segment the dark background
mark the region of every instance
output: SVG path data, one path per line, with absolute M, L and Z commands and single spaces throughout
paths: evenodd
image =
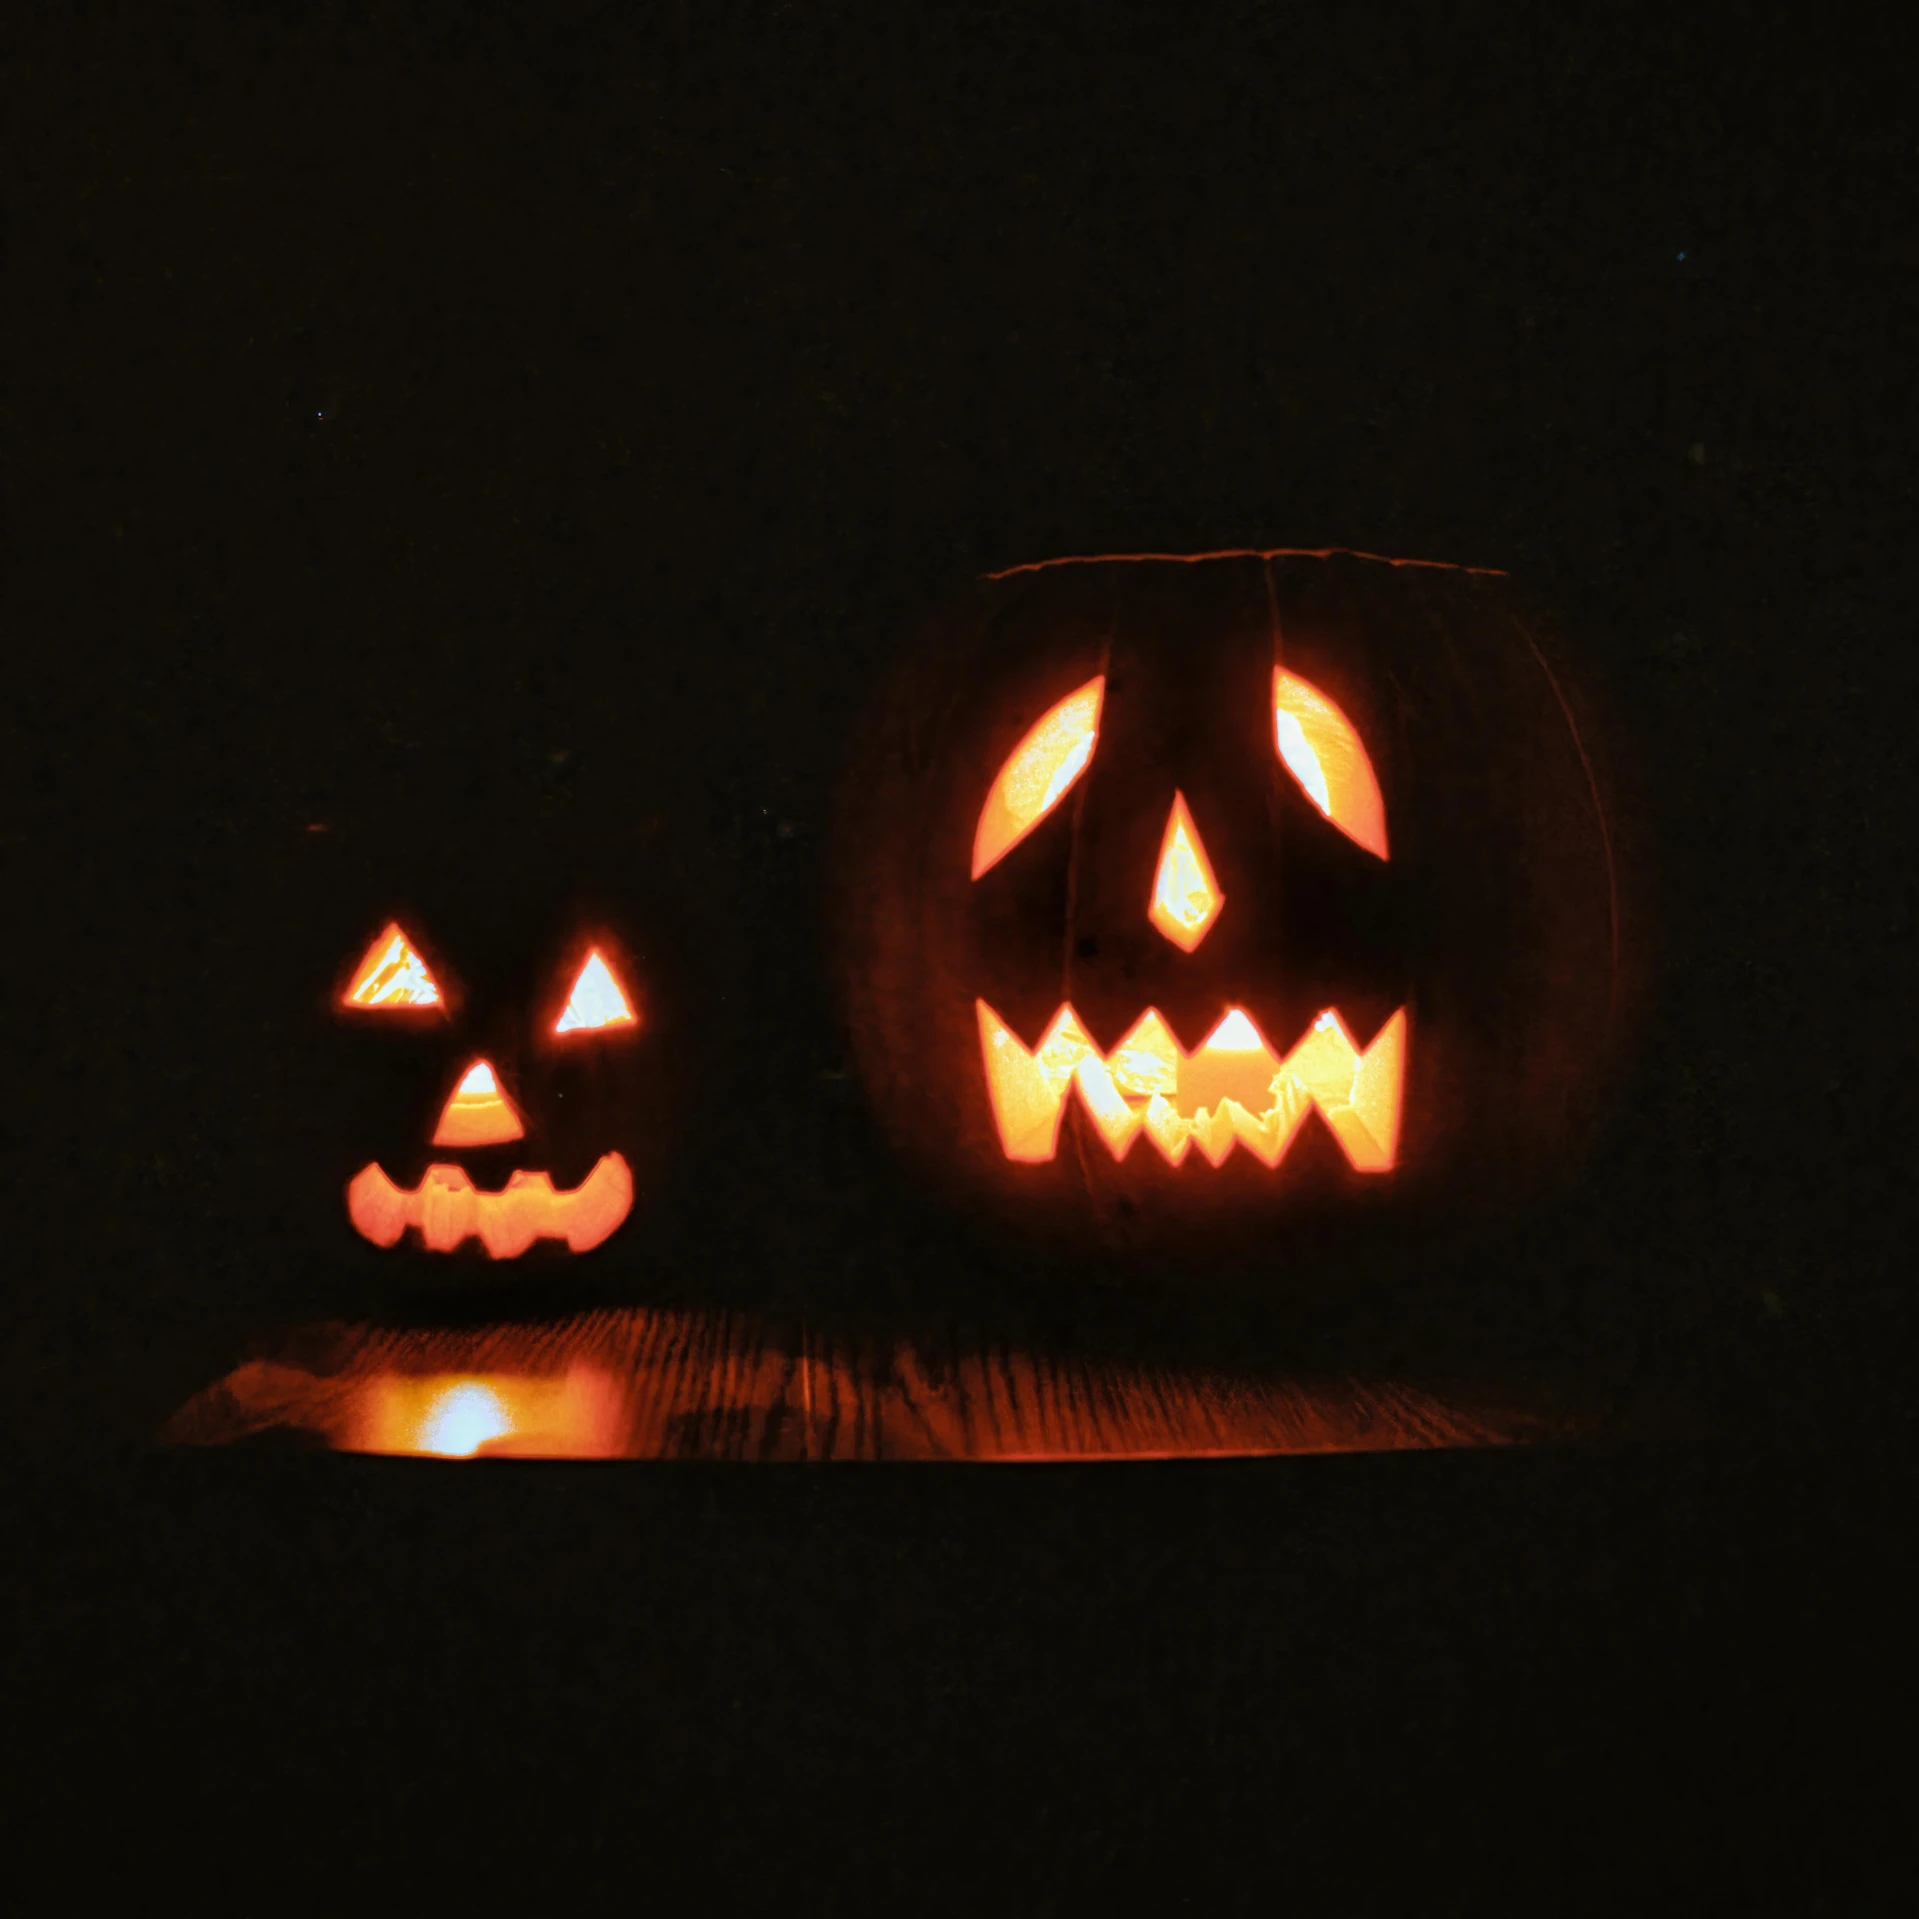
M 1474 1882 L 1550 1910 L 1698 1897 L 1852 1912 L 1906 1876 L 1899 1752 L 1909 1703 L 1900 1543 L 1911 1516 L 1898 1196 L 1908 1192 L 1914 551 L 1909 437 L 1919 208 L 1896 52 L 1757 11 L 1724 36 L 1666 9 L 1518 26 L 1479 12 L 1010 7 L 619 9 L 328 8 L 298 26 L 205 8 L 17 27 L 8 61 L 4 803 L 10 1690 L 14 1815 L 76 1870 L 118 1866 L 243 1898 L 345 1873 L 365 1899 L 402 1854 L 500 1872 L 509 1853 L 639 1899 L 682 1883 L 810 1908 L 1073 1911 L 1150 1891 L 1184 1910 L 1354 1909 Z M 1502 1363 L 1573 1354 L 1676 1414 L 1649 1442 L 1525 1453 L 1014 1472 L 554 1468 L 432 1474 L 380 1462 L 147 1453 L 151 1425 L 277 1317 L 360 1306 L 306 1247 L 302 1100 L 324 1081 L 315 994 L 349 958 L 327 915 L 395 884 L 486 890 L 624 849 L 709 1056 L 657 1296 L 805 1300 L 857 1281 L 912 1289 L 916 1249 L 948 1243 L 861 1128 L 819 959 L 824 826 L 849 715 L 913 618 L 976 571 L 1065 552 L 1332 544 L 1507 568 L 1557 608 L 1629 724 L 1660 857 L 1659 993 L 1630 1107 L 1583 1178 L 1488 1252 L 1516 1275 Z

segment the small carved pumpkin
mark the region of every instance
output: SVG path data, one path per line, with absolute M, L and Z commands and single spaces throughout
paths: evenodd
M 461 1162 L 434 1161 L 411 1188 L 402 1188 L 375 1159 L 360 1169 L 347 1187 L 347 1213 L 358 1233 L 378 1246 L 392 1246 L 412 1227 L 430 1251 L 451 1252 L 472 1237 L 495 1259 L 517 1257 L 539 1239 L 562 1240 L 573 1252 L 587 1252 L 607 1238 L 627 1217 L 633 1198 L 632 1170 L 618 1149 L 603 1153 L 577 1187 L 556 1190 L 549 1172 L 516 1166 L 497 1191 L 477 1187 Z M 341 1001 L 349 1013 L 377 1017 L 445 1014 L 446 998 L 433 974 L 398 923 L 392 922 L 372 941 Z M 489 1060 L 477 1056 L 465 1064 L 441 1107 L 431 1138 L 432 1147 L 474 1150 L 514 1145 L 526 1137 L 526 1126 Z M 633 1006 L 597 945 L 581 960 L 551 1033 L 555 1039 L 620 1034 L 639 1025 Z
M 1619 966 L 1616 882 L 1603 805 L 1561 684 L 1499 577 L 1340 555 L 1244 554 L 1057 562 L 988 579 L 946 616 L 877 705 L 842 807 L 836 923 L 847 1020 L 862 1080 L 888 1133 L 924 1173 L 970 1207 L 1123 1245 L 1191 1250 L 1242 1227 L 1263 1237 L 1314 1216 L 1449 1215 L 1527 1180 L 1580 1135 L 1613 1045 Z
M 646 1025 L 631 960 L 604 929 L 534 952 L 529 940 L 482 938 L 469 970 L 454 951 L 434 946 L 424 919 L 388 920 L 369 940 L 361 940 L 335 994 L 336 1010 L 364 1048 L 378 1048 L 386 1069 L 370 1084 L 383 1109 L 358 1145 L 345 1193 L 345 1216 L 360 1239 L 384 1250 L 410 1243 L 433 1255 L 476 1250 L 492 1260 L 515 1260 L 535 1249 L 580 1255 L 601 1246 L 625 1223 L 634 1201 L 632 1062 Z M 357 1110 L 373 1122 L 365 1097 Z

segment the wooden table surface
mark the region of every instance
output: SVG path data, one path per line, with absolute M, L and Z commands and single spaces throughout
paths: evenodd
M 727 1460 L 736 1462 L 1151 1459 L 1480 1447 L 1534 1443 L 1568 1435 L 1566 1422 L 1473 1395 L 1350 1376 L 1302 1379 L 1055 1350 L 1025 1350 L 960 1330 L 917 1341 L 835 1337 L 769 1317 L 630 1308 L 587 1313 L 552 1324 L 418 1330 L 332 1324 L 309 1329 L 277 1353 L 245 1362 L 184 1406 L 160 1435 L 165 1444 L 220 1445 L 276 1433 L 343 1451 L 453 1456 Z

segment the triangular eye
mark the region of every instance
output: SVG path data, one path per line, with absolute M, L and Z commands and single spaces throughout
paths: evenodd
M 637 1015 L 599 950 L 590 951 L 574 983 L 564 1009 L 554 1029 L 556 1033 L 637 1025 Z
M 344 1006 L 371 1009 L 442 1007 L 441 990 L 417 951 L 397 923 L 390 923 L 371 943 L 343 999 Z

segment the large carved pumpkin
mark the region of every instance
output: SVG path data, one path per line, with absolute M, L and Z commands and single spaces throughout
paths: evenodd
M 1570 690 L 1500 576 L 1348 555 L 1286 553 L 1061 561 L 985 579 L 935 625 L 876 707 L 846 791 L 834 912 L 847 1020 L 861 1078 L 886 1131 L 921 1172 L 971 1210 L 1116 1248 L 1193 1252 L 1250 1234 L 1270 1250 L 1307 1223 L 1462 1220 L 1567 1158 L 1586 1131 L 1616 1048 L 1623 974 L 1617 878 L 1603 803 Z

